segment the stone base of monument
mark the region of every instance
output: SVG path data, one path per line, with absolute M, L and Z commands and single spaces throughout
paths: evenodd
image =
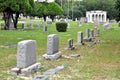
M 93 39 L 90 38 L 86 38 L 86 37 L 82 40 L 87 41 L 91 41 Z
M 74 50 L 75 48 L 75 46 L 73 46 L 69 48 L 65 48 L 65 50 Z
M 84 43 L 77 43 L 77 45 L 84 45 Z
M 43 59 L 52 60 L 56 60 L 62 56 L 62 53 L 60 52 L 56 52 L 58 53 L 55 53 L 51 55 L 45 54 L 43 56 L 42 55 Z
M 41 64 L 40 63 L 36 63 L 26 68 L 22 68 L 21 70 L 21 68 L 17 68 L 16 66 L 16 68 L 12 68 L 10 71 L 11 74 L 20 75 L 24 76 L 29 74 L 33 72 L 37 72 L 41 67 Z

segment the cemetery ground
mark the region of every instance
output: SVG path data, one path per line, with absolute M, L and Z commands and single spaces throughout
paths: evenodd
M 97 40 L 99 40 L 99 42 L 91 47 L 90 47 L 86 45 L 90 42 L 85 42 L 85 45 L 76 45 L 77 41 L 77 32 L 82 31 L 85 37 L 85 32 L 86 28 L 93 28 L 93 24 L 84 23 L 83 22 L 81 27 L 77 27 L 77 22 L 70 22 L 70 29 L 65 32 L 57 32 L 55 27 L 55 23 L 47 25 L 48 26 L 48 30 L 47 32 L 43 32 L 43 28 L 41 27 L 36 27 L 38 23 L 40 23 L 41 22 L 37 20 L 33 20 L 34 26 L 35 27 L 34 29 L 30 29 L 22 30 L 21 27 L 22 23 L 18 23 L 18 30 L 13 30 L 9 31 L 1 30 L 0 33 L 0 80 L 30 80 L 36 75 L 42 75 L 46 70 L 57 67 L 58 66 L 63 65 L 66 67 L 60 71 L 56 74 L 49 77 L 50 80 L 120 80 L 120 27 L 117 26 L 117 23 L 112 23 L 111 26 L 112 26 L 110 30 L 104 31 L 103 32 L 102 25 L 99 26 L 100 30 L 100 34 L 99 37 L 96 37 Z M 13 75 L 9 74 L 9 70 L 14 67 L 16 66 L 16 58 L 17 48 L 16 46 L 11 48 L 4 48 L 3 46 L 12 44 L 16 44 L 20 41 L 25 40 L 30 40 L 28 39 L 36 40 L 37 44 L 37 62 L 40 62 L 42 66 L 42 67 L 38 72 L 31 75 L 29 75 L 26 77 L 18 77 L 15 75 Z M 64 56 L 57 60 L 53 61 L 48 60 L 44 60 L 42 59 L 42 55 L 46 53 L 47 37 L 50 34 L 58 34 L 60 39 L 59 42 L 59 50 L 64 54 L 62 55 L 68 56 L 72 54 L 80 54 L 80 57 L 72 58 L 65 58 Z M 67 46 L 67 40 L 72 38 L 75 46 L 75 50 L 65 50 L 65 49 Z M 28 23 L 26 24 L 30 24 L 28 20 L 24 20 Z

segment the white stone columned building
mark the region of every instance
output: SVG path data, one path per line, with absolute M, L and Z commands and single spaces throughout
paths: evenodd
M 98 20 L 98 22 L 106 22 L 107 20 L 107 12 L 105 11 L 100 11 L 96 10 L 98 11 L 87 11 L 86 14 L 87 22 L 92 22 L 93 24 L 94 20 Z

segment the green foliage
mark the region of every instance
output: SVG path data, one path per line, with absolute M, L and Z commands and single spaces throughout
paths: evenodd
M 56 30 L 59 32 L 66 32 L 67 27 L 67 23 L 65 22 L 57 22 L 56 25 Z
M 46 12 L 50 15 L 61 15 L 63 12 L 62 8 L 56 3 L 54 2 L 52 2 L 48 4 L 47 8 L 46 8 L 48 12 Z
M 65 2 L 62 2 L 62 7 L 64 11 L 64 15 L 66 16 L 67 14 L 69 18 L 69 15 L 71 19 L 73 14 L 73 18 L 75 19 L 76 18 L 85 17 L 86 11 L 96 10 L 100 10 L 107 11 L 108 14 L 107 15 L 109 19 L 114 19 L 116 16 L 117 11 L 116 10 L 114 7 L 115 5 L 115 0 L 90 0 L 92 1 L 88 0 L 84 0 L 82 1 L 78 0 L 74 1 L 72 0 L 66 1 L 62 0 L 63 1 Z M 61 0 L 59 0 L 55 0 L 55 1 L 61 5 Z
M 116 20 L 119 21 L 120 21 L 120 0 L 116 0 L 115 7 L 117 10 L 117 15 Z
M 31 11 L 32 7 L 31 4 L 33 3 L 30 4 L 31 1 L 34 1 L 32 0 L 1 0 L 0 3 L 0 12 L 6 11 L 8 8 L 11 9 L 12 12 L 19 12 L 23 13 L 26 12 Z
M 62 14 L 63 12 L 62 8 L 56 3 L 54 2 L 49 3 L 47 2 L 36 2 L 36 6 L 35 7 L 36 13 L 35 14 L 40 17 L 43 16 L 43 17 L 50 16 L 53 18 L 54 18 L 54 16 Z
M 89 24 L 89 29 L 93 29 L 93 24 L 86 23 L 82 23 L 82 27 L 76 27 L 77 23 L 78 22 L 70 22 L 71 28 L 70 30 L 64 33 L 58 32 L 56 31 L 56 27 L 54 23 L 50 25 L 49 25 L 47 33 L 43 33 L 43 30 L 44 29 L 35 27 L 33 30 L 29 29 L 25 30 L 20 29 L 16 30 L 8 31 L 2 30 L 0 33 L 0 46 L 2 46 L 10 44 L 16 44 L 20 41 L 29 39 L 36 40 L 37 44 L 36 43 L 37 49 L 36 47 L 37 57 L 37 62 L 40 62 L 44 67 L 36 73 L 32 73 L 28 79 L 29 80 L 31 80 L 31 78 L 32 77 L 34 77 L 34 75 L 43 73 L 47 70 L 51 68 L 54 68 L 60 65 L 67 65 L 68 67 L 62 70 L 54 76 L 50 76 L 49 79 L 54 80 L 98 80 L 119 80 L 120 78 L 120 36 L 119 38 L 120 33 L 120 29 L 118 26 L 117 28 L 117 23 L 111 23 L 112 28 L 106 31 L 103 31 L 103 27 L 102 26 L 98 27 L 100 28 L 100 36 L 95 39 L 99 40 L 101 41 L 91 47 L 88 47 L 87 44 L 89 44 L 89 42 L 85 42 L 86 45 L 82 46 L 76 45 L 74 46 L 77 48 L 76 49 L 71 51 L 67 50 L 64 50 L 65 47 L 67 47 L 67 40 L 71 38 L 74 40 L 74 45 L 77 41 L 77 32 L 82 31 L 84 35 L 84 33 Z M 20 77 L 18 77 L 15 75 L 10 75 L 7 71 L 16 66 L 16 56 L 17 48 L 4 48 L 0 47 L 0 80 L 19 80 Z M 45 53 L 46 53 L 47 37 L 50 34 L 58 34 L 59 36 L 59 50 L 63 52 L 65 54 L 64 55 L 68 56 L 72 54 L 80 53 L 81 56 L 76 58 L 71 59 L 61 58 L 59 60 L 52 61 L 44 60 L 40 57 Z M 41 22 L 40 21 L 40 20 L 33 20 L 34 26 L 38 25 L 36 24 Z M 27 19 L 23 20 L 20 20 L 27 23 L 27 25 L 29 24 L 29 20 Z M 0 22 L 0 23 L 4 23 L 2 22 L 4 21 Z
M 14 28 L 17 29 L 17 25 L 20 12 L 21 13 L 28 14 L 29 12 L 29 14 L 33 11 L 34 5 L 34 1 L 32 0 L 1 0 L 0 3 L 0 12 L 3 12 L 4 17 L 5 25 L 4 29 L 8 30 L 9 28 L 10 19 L 12 19 L 14 24 Z M 15 14 L 15 16 L 12 15 Z

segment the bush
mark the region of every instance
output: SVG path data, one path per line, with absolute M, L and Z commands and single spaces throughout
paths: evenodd
M 67 23 L 65 22 L 57 22 L 56 25 L 56 30 L 59 32 L 66 32 L 67 27 Z

